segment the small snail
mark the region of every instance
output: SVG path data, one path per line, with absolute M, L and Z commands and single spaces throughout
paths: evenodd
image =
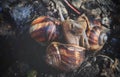
M 32 25 L 30 28 L 30 32 L 32 39 L 33 37 L 36 41 L 40 42 L 44 42 L 53 41 L 58 39 L 59 33 L 58 27 L 59 25 L 59 21 L 54 18 L 47 16 L 41 16 L 37 18 L 32 22 L 31 26 Z
M 104 45 L 107 40 L 107 36 L 105 32 L 104 32 L 100 26 L 94 26 L 90 31 L 88 37 L 89 44 L 90 46 L 90 50 L 93 51 L 97 51 L 101 49 Z
M 64 44 L 57 42 L 53 42 L 48 46 L 46 54 L 46 61 L 48 65 L 49 63 L 49 65 L 62 71 L 66 71 L 67 72 L 72 71 L 78 68 L 78 66 L 79 68 L 81 64 L 84 60 L 85 55 L 84 52 L 85 48 L 81 47 L 77 45 L 69 44 Z

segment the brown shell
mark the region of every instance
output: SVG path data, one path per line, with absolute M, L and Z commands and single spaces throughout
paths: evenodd
M 42 22 L 47 18 L 49 17 L 47 16 L 41 16 L 39 17 L 34 20 L 33 20 L 31 24 L 34 25 Z
M 89 37 L 88 41 L 89 39 L 90 49 L 92 51 L 96 51 L 100 50 L 103 46 L 99 44 L 99 39 L 102 29 L 101 31 L 101 27 L 97 26 L 93 27 L 93 28 L 90 32 Z
M 34 20 L 33 21 L 31 25 L 32 25 L 30 28 L 30 33 L 32 38 L 39 42 L 45 42 L 52 41 L 57 39 L 59 35 L 59 32 L 57 28 L 59 21 L 58 21 L 55 19 L 51 17 L 45 16 L 41 16 L 39 17 Z
M 46 55 L 47 53 L 46 57 L 46 61 L 49 65 L 62 71 L 67 71 L 65 72 L 71 71 L 78 68 L 78 66 L 79 68 L 81 64 L 84 60 L 85 54 L 84 55 L 85 48 L 75 45 L 71 44 L 64 44 L 57 42 L 53 42 L 48 46 L 47 50 Z

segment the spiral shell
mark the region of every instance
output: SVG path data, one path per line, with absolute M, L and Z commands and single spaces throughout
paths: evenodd
M 41 16 L 37 18 L 32 22 L 31 26 L 32 25 L 30 28 L 30 31 L 31 37 L 35 39 L 36 41 L 41 42 L 46 42 L 50 41 L 57 40 L 59 35 L 59 31 L 57 27 L 59 25 L 59 21 L 54 18 L 46 16 Z
M 57 42 L 53 42 L 48 46 L 47 50 L 46 55 L 47 53 L 46 58 L 47 65 L 48 63 L 49 65 L 62 71 L 67 71 L 65 72 L 73 71 L 73 70 L 78 68 L 78 66 L 79 68 L 81 64 L 84 60 L 84 56 L 85 56 L 84 52 L 85 48 L 75 45 L 71 44 L 64 44 Z
M 102 28 L 98 26 L 94 26 L 90 32 L 88 39 L 90 46 L 90 50 L 93 51 L 97 51 L 101 49 L 104 45 L 107 40 L 107 36 L 106 33 L 103 32 Z

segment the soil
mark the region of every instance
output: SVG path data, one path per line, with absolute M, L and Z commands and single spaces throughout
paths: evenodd
M 30 25 L 33 20 L 39 16 L 48 15 L 56 18 L 59 19 L 58 13 L 55 8 L 54 5 L 54 0 L 25 0 L 27 1 L 21 0 L 5 0 L 1 1 L 0 2 L 0 74 L 1 72 L 0 77 L 119 77 L 120 75 L 120 25 L 119 27 L 120 21 L 120 7 L 119 5 L 120 1 L 116 1 L 108 0 L 108 4 L 105 4 L 105 2 L 101 0 L 97 0 L 98 2 L 102 2 L 100 7 L 104 6 L 106 6 L 101 9 L 107 8 L 107 15 L 109 11 L 110 12 L 109 16 L 112 20 L 110 26 L 110 33 L 108 33 L 109 37 L 103 48 L 96 54 L 91 53 L 93 52 L 86 51 L 86 58 L 85 60 L 79 68 L 73 71 L 69 72 L 64 72 L 54 68 L 46 64 L 45 59 L 45 51 L 47 46 L 44 46 L 32 39 L 29 32 Z M 78 16 L 72 9 L 68 10 L 68 15 L 64 14 L 64 18 L 68 16 L 74 19 Z M 109 3 L 109 2 L 113 2 L 113 8 Z M 77 9 L 82 10 L 78 8 L 79 4 L 75 6 Z M 68 0 L 72 3 L 73 0 Z M 81 0 L 84 1 L 89 1 L 87 0 Z M 51 2 L 50 6 L 49 2 Z M 102 11 L 106 12 L 105 10 Z

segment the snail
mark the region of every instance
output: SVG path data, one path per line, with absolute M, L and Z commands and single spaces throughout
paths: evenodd
M 72 44 L 78 45 L 84 47 L 88 50 L 93 51 L 99 51 L 104 45 L 107 40 L 107 34 L 106 34 L 108 30 L 104 27 L 103 27 L 101 23 L 97 21 L 94 21 L 94 23 L 90 22 L 87 16 L 83 14 L 84 15 L 79 16 L 78 19 L 74 20 L 70 19 L 65 20 L 63 16 L 60 8 L 57 9 L 59 9 L 59 13 L 62 21 L 62 26 L 65 38 L 67 42 L 67 43 Z
M 68 44 L 64 44 L 57 42 L 52 42 L 48 47 L 46 51 L 46 63 L 51 66 L 62 71 L 68 72 L 72 71 L 76 69 L 81 65 L 85 58 L 85 53 L 84 55 L 85 48 L 83 47 L 77 46 L 79 45 Z
M 88 39 L 90 47 L 90 49 L 88 50 L 95 51 L 99 51 L 101 48 L 102 50 L 102 48 L 107 40 L 107 37 L 108 39 L 106 32 L 101 28 L 103 27 L 98 26 L 94 26 L 90 31 L 88 34 Z
M 39 17 L 34 20 L 33 21 L 31 25 L 32 25 L 30 28 L 30 33 L 31 37 L 35 39 L 36 41 L 41 42 L 48 42 L 53 41 L 58 39 L 60 37 L 58 37 L 60 32 L 59 31 L 58 29 L 59 25 L 60 22 L 56 19 L 48 16 L 41 16 Z

